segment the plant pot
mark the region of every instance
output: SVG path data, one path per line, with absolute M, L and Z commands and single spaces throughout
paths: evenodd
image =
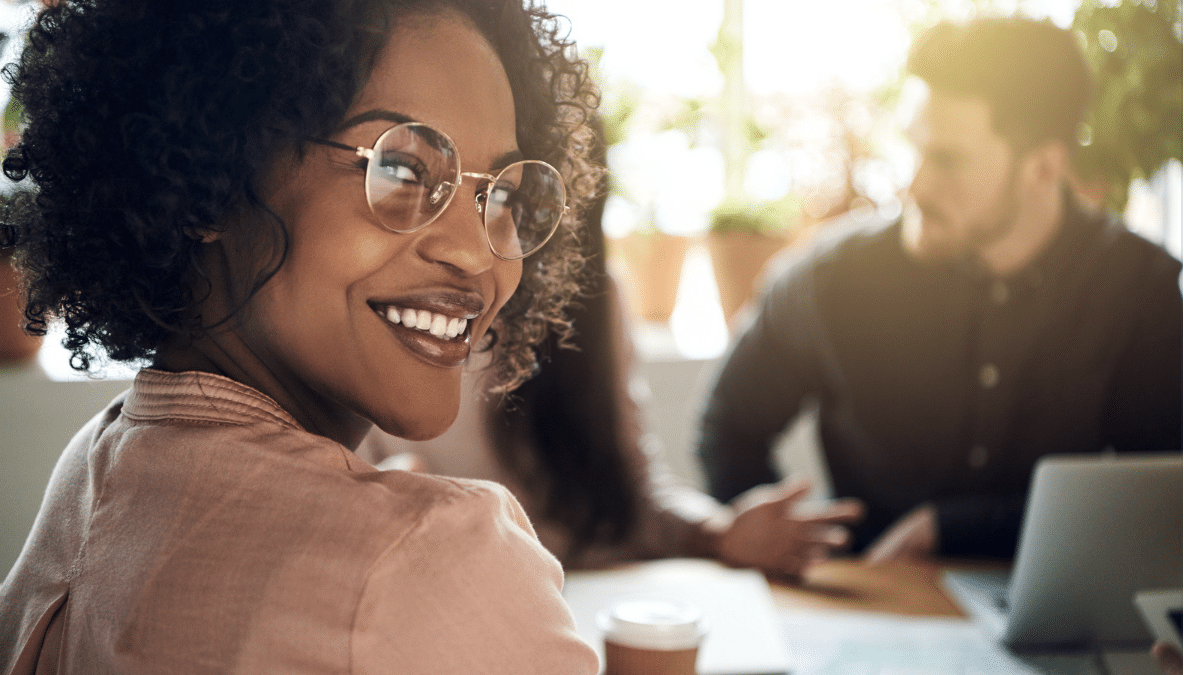
M 742 308 L 752 300 L 757 291 L 755 285 L 768 260 L 792 242 L 791 237 L 753 233 L 729 232 L 709 232 L 706 240 L 719 293 L 721 308 L 729 325 Z
M 33 360 L 40 349 L 42 338 L 28 335 L 21 328 L 24 322 L 23 309 L 24 295 L 20 289 L 19 275 L 5 256 L 0 258 L 0 364 L 24 363 Z
M 619 282 L 631 313 L 642 320 L 654 322 L 667 322 L 673 312 L 682 270 L 690 242 L 688 237 L 672 235 L 659 232 L 632 233 L 624 237 L 608 239 L 609 262 Z

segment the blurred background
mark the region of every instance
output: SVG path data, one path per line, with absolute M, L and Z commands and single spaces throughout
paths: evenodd
M 1181 3 L 1132 0 L 853 0 L 830 2 L 783 0 L 550 0 L 547 7 L 569 18 L 572 37 L 593 65 L 603 90 L 602 112 L 610 145 L 608 157 L 613 183 L 603 225 L 610 238 L 610 261 L 627 292 L 642 352 L 650 359 L 710 359 L 721 355 L 767 259 L 787 246 L 800 245 L 823 221 L 845 214 L 857 218 L 895 217 L 914 170 L 914 156 L 902 133 L 917 95 L 903 71 L 911 38 L 940 19 L 1019 13 L 1075 30 L 1100 80 L 1093 115 L 1080 134 L 1079 187 L 1084 199 L 1125 214 L 1130 227 L 1181 256 Z
M 612 266 L 626 293 L 643 362 L 708 361 L 721 356 L 766 263 L 776 253 L 801 244 L 827 220 L 845 214 L 855 218 L 895 217 L 914 170 L 914 156 L 902 133 L 917 95 L 903 73 L 908 46 L 916 34 L 942 19 L 1017 12 L 1075 29 L 1099 76 L 1099 93 L 1089 125 L 1080 130 L 1079 188 L 1086 199 L 1125 214 L 1129 226 L 1181 256 L 1181 5 L 1179 0 L 847 0 L 547 0 L 548 8 L 560 14 L 601 84 L 612 187 L 604 218 Z M 38 0 L 0 2 L 0 30 L 9 36 L 0 59 L 13 60 Z M 52 379 L 78 379 L 53 334 L 41 346 L 39 363 Z M 9 104 L 3 122 L 10 143 L 19 127 L 19 113 Z M 131 370 L 115 364 L 102 372 L 107 377 L 130 377 Z M 0 84 L 0 101 L 8 100 L 7 84 Z

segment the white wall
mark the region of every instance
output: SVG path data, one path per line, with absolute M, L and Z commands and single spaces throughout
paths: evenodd
M 3 469 L 0 473 L 0 571 L 6 576 L 22 547 L 41 503 L 41 498 L 53 468 L 64 447 L 83 424 L 101 410 L 118 394 L 131 384 L 127 381 L 89 381 L 57 382 L 49 380 L 38 368 L 0 368 L 0 453 Z
M 649 396 L 644 408 L 648 430 L 659 437 L 668 462 L 675 473 L 692 485 L 702 489 L 704 485 L 700 464 L 695 456 L 698 425 L 703 403 L 715 376 L 719 360 L 669 359 L 652 359 L 642 362 L 640 374 L 648 384 Z M 796 423 L 786 430 L 775 450 L 774 462 L 784 476 L 791 475 L 810 479 L 814 487 L 809 498 L 820 499 L 831 495 L 830 476 L 818 453 L 816 415 L 809 409 Z

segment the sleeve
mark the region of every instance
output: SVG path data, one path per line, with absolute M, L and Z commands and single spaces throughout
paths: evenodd
M 353 672 L 361 674 L 397 672 L 407 675 L 450 673 L 498 675 L 596 675 L 599 666 L 595 652 L 577 634 L 572 616 L 561 595 L 562 571 L 557 561 L 538 543 L 523 510 L 503 487 L 490 483 L 467 482 L 462 495 L 427 510 L 417 527 L 389 548 L 373 568 L 357 609 L 351 647 Z
M 1014 556 L 1018 540 L 1025 502 L 1025 495 L 1005 496 L 979 496 L 942 500 L 935 503 L 938 526 L 938 551 L 941 556 L 973 558 L 985 557 L 1010 558 Z
M 709 394 L 701 422 L 697 451 L 712 496 L 725 502 L 754 486 L 779 480 L 770 457 L 775 439 L 797 415 L 807 394 L 816 392 L 819 368 L 815 354 L 818 341 L 825 340 L 815 305 L 813 262 L 811 256 L 799 256 L 771 285 L 764 295 L 758 312 L 736 341 L 722 363 L 713 389 Z
M 652 442 L 636 448 L 636 461 L 641 463 L 646 491 L 637 529 L 641 545 L 638 552 L 640 558 L 677 557 L 697 555 L 698 551 L 692 550 L 692 533 L 696 526 L 724 509 L 715 499 L 688 485 L 673 473 L 661 454 L 661 448 Z
M 688 555 L 692 528 L 713 515 L 722 508 L 718 502 L 681 480 L 667 464 L 662 446 L 655 435 L 646 433 L 642 409 L 643 391 L 649 390 L 637 367 L 637 359 L 616 285 L 610 276 L 609 292 L 617 301 L 610 303 L 614 354 L 617 361 L 616 397 L 621 425 L 619 444 L 632 483 L 639 486 L 637 519 L 628 538 L 619 544 L 590 546 L 565 563 L 570 568 L 596 568 L 623 561 Z
M 1148 266 L 1151 283 L 1136 301 L 1140 311 L 1130 331 L 1130 341 L 1120 356 L 1107 403 L 1104 425 L 1105 440 L 1118 451 L 1155 451 L 1180 450 L 1184 431 L 1184 349 L 1184 320 L 1180 284 L 1180 263 L 1162 252 L 1158 260 Z

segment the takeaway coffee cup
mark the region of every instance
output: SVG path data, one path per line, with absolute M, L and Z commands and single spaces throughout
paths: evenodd
M 694 675 L 699 646 L 706 632 L 707 624 L 700 611 L 687 603 L 662 599 L 639 598 L 623 600 L 601 611 L 597 617 L 597 623 L 605 637 L 605 675 Z

